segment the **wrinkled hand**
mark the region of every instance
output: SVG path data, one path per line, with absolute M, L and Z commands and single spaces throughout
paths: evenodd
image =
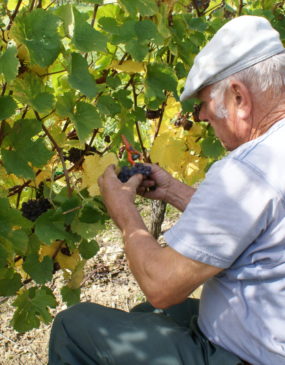
M 144 164 L 150 166 L 151 166 L 152 172 L 149 179 L 142 180 L 140 185 L 137 190 L 138 194 L 144 197 L 151 199 L 163 200 L 167 201 L 167 194 L 174 179 L 171 175 L 162 168 L 155 164 Z
M 139 174 L 132 176 L 126 183 L 122 183 L 118 178 L 115 169 L 115 165 L 109 165 L 106 169 L 102 175 L 98 179 L 98 184 L 105 204 L 108 212 L 110 216 L 120 229 L 124 226 L 124 222 L 129 214 L 129 209 L 134 206 L 134 202 L 138 187 L 140 186 L 143 179 L 143 175 Z

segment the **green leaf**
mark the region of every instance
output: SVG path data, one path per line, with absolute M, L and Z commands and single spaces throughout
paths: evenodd
M 157 28 L 155 24 L 155 23 L 150 20 L 144 20 L 137 22 L 135 25 L 135 31 L 139 42 L 143 43 L 147 43 L 151 41 L 153 41 L 158 45 L 162 43 L 163 39 L 158 32 Z
M 43 83 L 40 77 L 39 77 L 33 73 L 25 73 L 22 78 L 17 78 L 13 83 L 14 95 L 17 100 L 24 104 L 27 104 L 33 108 L 40 113 L 46 113 L 50 111 L 53 107 L 54 99 L 53 95 L 48 92 L 48 88 Z
M 97 107 L 100 113 L 113 116 L 119 113 L 120 113 L 121 109 L 120 105 L 110 96 L 108 95 L 101 95 L 97 103 Z
M 148 97 L 157 97 L 161 99 L 165 99 L 164 90 L 171 91 L 177 96 L 177 78 L 175 73 L 173 69 L 168 66 L 164 64 L 153 63 L 147 66 L 147 73 L 145 82 L 146 86 L 146 93 Z
M 132 107 L 133 103 L 132 101 L 128 96 L 130 93 L 130 91 L 123 89 L 122 89 L 112 95 L 126 108 L 129 109 Z
M 44 166 L 49 160 L 52 156 L 52 151 L 48 150 L 43 140 L 38 139 L 36 141 L 29 143 L 26 144 L 26 148 L 23 152 L 23 150 L 18 150 L 19 153 L 25 153 L 24 157 L 26 161 L 30 162 L 34 166 L 40 168 Z
M 139 43 L 136 39 L 129 41 L 126 45 L 126 50 L 132 57 L 135 61 L 143 61 L 146 56 L 147 55 L 149 50 L 148 46 L 141 43 Z
M 13 150 L 2 150 L 3 163 L 8 173 L 12 173 L 25 178 L 34 178 L 34 172 L 30 165 L 32 165 L 39 168 L 46 164 L 51 157 L 53 153 L 46 148 L 45 142 L 41 139 L 36 139 L 32 140 L 31 138 L 41 130 L 41 123 L 36 120 L 29 119 L 25 120 L 18 120 L 10 131 L 5 139 L 5 144 L 9 146 L 9 148 L 13 147 Z
M 59 96 L 57 97 L 56 108 L 56 114 L 57 114 L 61 117 L 70 117 L 73 113 L 75 104 L 74 95 L 72 92 L 65 92 L 63 96 Z
M 61 293 L 63 301 L 69 306 L 76 304 L 80 302 L 80 288 L 74 289 L 71 288 L 67 286 L 65 286 L 61 288 Z
M 71 225 L 72 231 L 76 233 L 85 239 L 92 239 L 100 231 L 104 229 L 105 227 L 105 225 L 99 222 L 91 224 L 81 222 L 78 218 L 75 218 Z
M 7 171 L 8 174 L 14 174 L 17 176 L 25 178 L 30 179 L 34 178 L 35 176 L 33 169 L 28 165 L 26 160 L 25 157 L 15 151 L 3 150 L 1 150 L 3 162 L 4 166 Z
M 71 67 L 71 71 L 69 77 L 69 83 L 73 88 L 77 89 L 85 95 L 91 98 L 97 95 L 98 91 L 95 80 L 88 70 L 88 65 L 86 60 L 80 54 L 76 53 L 72 53 Z
M 18 73 L 18 69 L 20 64 L 18 58 L 16 57 L 17 53 L 17 48 L 13 46 L 12 47 L 8 47 L 5 52 L 1 55 L 0 60 L 0 71 L 4 76 L 7 83 L 15 79 Z
M 47 92 L 43 92 L 36 95 L 36 96 L 33 101 L 33 106 L 37 112 L 38 111 L 40 113 L 47 113 L 53 108 L 54 102 L 54 96 Z
M 192 18 L 192 15 L 187 15 L 186 13 L 185 18 L 190 29 L 204 33 L 207 30 L 208 26 L 208 22 L 205 18 L 199 17 Z
M 99 247 L 98 243 L 94 240 L 89 241 L 85 240 L 83 240 L 80 245 L 79 247 L 79 251 L 82 257 L 82 258 L 87 260 L 95 256 L 98 251 L 99 251 Z
M 6 119 L 10 117 L 15 113 L 17 106 L 16 102 L 14 100 L 11 96 L 0 96 L 0 120 L 2 120 Z
M 54 240 L 69 240 L 73 241 L 75 237 L 72 233 L 66 231 L 64 221 L 64 216 L 60 212 L 56 212 L 52 210 L 48 210 L 48 211 L 44 213 L 36 220 L 35 227 L 35 233 L 41 241 L 47 244 L 51 244 Z
M 90 204 L 86 204 L 82 209 L 79 216 L 79 219 L 81 222 L 88 223 L 104 222 L 105 221 L 107 217 L 106 214 L 97 208 Z
M 5 247 L 1 246 L 3 245 L 3 242 L 0 242 L 0 269 L 4 268 L 7 264 L 7 259 L 9 256 L 8 252 Z
M 43 320 L 47 325 L 52 319 L 52 318 L 49 312 L 48 307 L 54 308 L 56 305 L 56 301 L 54 296 L 50 289 L 46 287 L 38 288 L 33 287 L 19 295 L 15 301 L 13 302 L 13 306 L 17 307 L 13 317 L 11 323 L 15 330 L 19 332 L 25 332 L 30 330 L 34 328 L 38 328 L 40 324 L 40 320 Z
M 51 257 L 47 256 L 46 255 L 40 263 L 38 254 L 33 253 L 33 254 L 27 256 L 25 261 L 23 265 L 24 270 L 30 275 L 33 280 L 39 284 L 43 284 L 52 279 L 53 273 L 53 261 Z
M 119 0 L 119 2 L 130 14 L 130 15 L 134 16 L 138 13 L 139 13 L 143 16 L 150 16 L 154 15 L 158 12 L 158 8 L 155 1 L 151 0 L 135 0 L 137 1 L 129 0 Z
M 72 39 L 73 43 L 78 50 L 82 52 L 98 51 L 99 52 L 106 52 L 107 36 L 100 32 L 96 30 L 87 22 L 87 18 L 85 14 L 79 12 L 74 8 L 75 25 L 74 30 L 74 34 Z
M 126 43 L 133 39 L 137 39 L 137 37 L 135 29 L 136 21 L 132 19 L 126 19 L 123 23 L 123 24 L 118 27 L 115 31 L 112 38 L 112 43 L 115 44 Z
M 27 252 L 29 239 L 26 233 L 22 230 L 17 230 L 15 231 L 11 231 L 8 236 L 9 239 L 12 243 L 15 253 L 19 255 L 25 255 L 26 253 Z
M 11 207 L 9 202 L 8 199 L 4 198 L 0 198 L 0 236 L 2 236 L 7 239 L 10 240 L 13 235 L 11 232 L 15 226 L 25 228 L 30 228 L 32 225 L 30 221 L 23 217 L 20 211 L 16 209 Z
M 58 7 L 55 11 L 54 13 L 58 16 L 59 16 L 62 21 L 63 21 L 63 26 L 65 34 L 66 35 L 69 37 L 72 37 L 74 26 L 74 19 L 73 8 L 72 4 L 69 3 Z
M 20 288 L 21 288 L 21 276 L 13 271 L 12 269 L 2 268 L 4 269 L 0 269 L 0 296 L 10 296 L 15 295 Z
M 102 125 L 100 116 L 94 106 L 88 103 L 82 102 L 76 102 L 76 110 L 75 114 L 71 118 L 75 125 L 76 130 L 79 138 L 81 142 L 84 142 L 86 139 L 95 128 L 100 128 Z
M 206 157 L 213 158 L 215 159 L 219 157 L 224 153 L 224 149 L 220 142 L 217 138 L 213 137 L 208 137 L 204 139 L 201 144 L 201 148 L 203 153 Z
M 28 49 L 30 54 L 31 62 L 39 65 L 42 67 L 46 67 L 52 64 L 58 56 L 61 50 L 61 44 L 57 28 L 60 20 L 57 16 L 53 15 L 51 11 L 42 9 L 36 9 L 29 13 L 25 12 L 19 15 L 15 18 L 11 33 L 20 43 L 24 43 Z

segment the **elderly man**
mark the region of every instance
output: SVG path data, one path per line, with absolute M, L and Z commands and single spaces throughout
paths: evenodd
M 79 304 L 58 315 L 52 329 L 50 345 L 50 365 L 68 364 L 73 365 L 105 364 L 124 365 L 132 364 L 171 365 L 235 365 L 247 363 L 254 365 L 285 365 L 285 174 L 283 170 L 285 158 L 285 53 L 278 34 L 264 17 L 242 16 L 229 22 L 220 29 L 208 44 L 196 57 L 181 97 L 182 101 L 196 95 L 202 102 L 199 118 L 212 124 L 216 134 L 230 153 L 211 167 L 203 183 L 196 190 L 179 182 L 158 166 L 152 165 L 152 182 L 138 174 L 122 185 L 111 165 L 99 179 L 101 191 L 110 215 L 122 232 L 130 268 L 148 300 L 128 313 L 89 303 Z M 164 235 L 169 246 L 162 248 L 148 231 L 134 204 L 136 192 L 150 199 L 162 199 L 184 212 L 176 225 Z M 187 298 L 203 282 L 204 286 L 200 301 Z M 156 190 L 147 189 L 155 184 Z

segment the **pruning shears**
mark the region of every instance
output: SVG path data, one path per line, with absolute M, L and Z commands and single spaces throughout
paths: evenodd
M 134 165 L 136 160 L 141 160 L 142 158 L 142 154 L 138 151 L 132 146 L 124 135 L 121 135 L 122 140 L 124 144 L 126 152 L 127 152 L 127 160 L 132 164 L 130 165 Z

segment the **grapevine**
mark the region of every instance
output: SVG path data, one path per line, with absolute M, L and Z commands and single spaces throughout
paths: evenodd
M 271 17 L 284 40 L 284 8 L 277 6 L 271 8 L 269 1 L 254 5 L 207 1 L 125 0 L 110 2 L 99 0 L 85 0 L 77 4 L 48 0 L 5 1 L 0 11 L 0 271 L 0 296 L 14 298 L 15 313 L 11 323 L 16 330 L 24 332 L 40 326 L 41 321 L 48 323 L 52 319 L 49 310 L 57 305 L 51 284 L 54 272 L 61 271 L 64 276 L 64 285 L 61 290 L 63 299 L 69 306 L 79 300 L 85 262 L 98 252 L 96 237 L 109 218 L 100 195 L 97 180 L 109 164 L 124 165 L 133 156 L 132 167 L 123 167 L 118 177 L 123 183 L 138 172 L 146 178 L 151 178 L 151 168 L 142 162 L 158 163 L 180 180 L 190 184 L 201 180 L 210 164 L 223 156 L 224 151 L 208 125 L 199 119 L 199 108 L 195 101 L 186 101 L 181 105 L 178 100 L 194 57 L 219 27 L 232 18 L 243 13 L 259 13 Z M 141 152 L 132 155 L 122 144 L 122 135 L 126 136 L 134 150 Z

